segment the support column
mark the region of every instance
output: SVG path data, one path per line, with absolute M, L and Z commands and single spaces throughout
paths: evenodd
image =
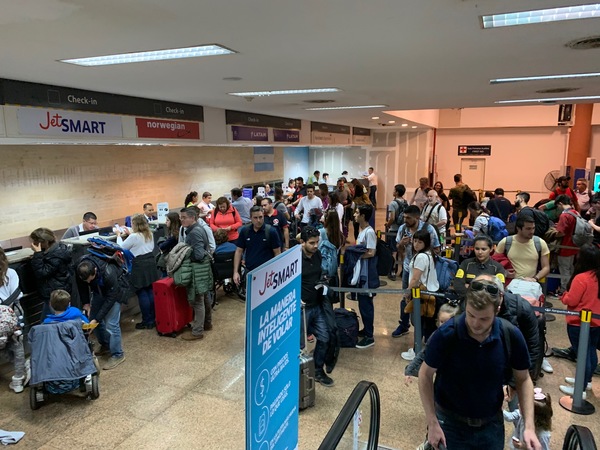
M 594 103 L 588 104 L 579 104 L 575 105 L 575 121 L 570 133 L 567 154 L 567 165 L 570 169 L 572 175 L 575 168 L 585 168 L 586 164 L 586 158 L 589 157 L 590 152 L 592 128 L 591 123 Z

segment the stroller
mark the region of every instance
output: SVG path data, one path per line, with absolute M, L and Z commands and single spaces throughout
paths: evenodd
M 213 256 L 212 268 L 214 284 L 213 293 L 213 301 L 216 305 L 216 291 L 221 287 L 225 293 L 237 295 L 241 300 L 245 300 L 245 276 L 241 277 L 242 281 L 238 287 L 233 281 L 233 263 L 235 252 L 225 252 L 221 253 L 215 253 Z M 245 271 L 242 267 L 242 273 Z
M 94 356 L 89 338 L 91 332 L 96 325 L 84 324 L 80 321 L 71 321 L 37 325 L 32 328 L 29 333 L 29 339 L 31 349 L 30 408 L 35 411 L 48 399 L 50 394 L 64 394 L 79 389 L 81 393 L 86 393 L 88 399 L 95 399 L 99 398 L 98 363 Z

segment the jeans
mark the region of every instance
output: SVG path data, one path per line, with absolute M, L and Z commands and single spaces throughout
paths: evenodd
M 377 187 L 375 184 L 374 186 L 370 186 L 369 196 L 369 200 L 370 200 L 374 208 L 376 209 L 377 201 L 376 197 Z
M 403 299 L 400 303 L 400 324 L 404 330 L 410 330 L 410 314 L 404 312 L 407 302 Z M 402 289 L 407 289 L 409 282 L 409 270 L 404 269 L 402 273 Z
M 150 325 L 155 323 L 155 316 L 154 297 L 152 287 L 150 286 L 138 290 L 136 293 L 138 297 L 139 304 L 142 315 L 142 323 Z
M 446 439 L 446 446 L 448 450 L 479 450 L 483 449 L 490 450 L 503 450 L 504 446 L 504 425 L 502 415 L 498 415 L 498 418 L 491 421 L 480 427 L 474 427 L 450 417 L 436 409 L 436 414 Z
M 363 323 L 365 336 L 369 338 L 373 338 L 374 328 L 374 309 L 373 298 L 367 295 L 363 294 L 358 294 L 357 297 L 360 315 L 361 315 Z
M 591 327 L 590 329 L 589 340 L 585 364 L 585 383 L 591 382 L 595 370 L 598 364 L 597 350 L 598 343 L 600 339 L 600 327 Z M 567 325 L 567 332 L 574 354 L 577 354 L 578 350 L 580 330 L 580 326 L 572 325 Z
M 561 289 L 566 292 L 568 282 L 573 274 L 574 268 L 573 264 L 574 260 L 574 255 L 570 256 L 558 256 L 557 261 L 558 259 L 558 265 L 560 276 Z
M 212 320 L 212 305 L 209 296 L 206 294 L 196 294 L 194 301 L 190 303 L 194 311 L 194 319 L 192 323 L 192 334 L 197 336 L 203 333 L 205 324 L 211 324 Z
M 316 370 L 322 369 L 325 363 L 325 359 L 328 347 L 329 337 L 329 331 L 327 326 L 323 309 L 319 304 L 315 306 L 309 306 L 305 307 L 307 333 L 315 336 L 317 340 L 313 356 Z
M 96 330 L 96 335 L 100 344 L 104 347 L 109 348 L 112 357 L 121 357 L 124 353 L 122 347 L 122 339 L 120 325 L 121 303 L 115 302 L 114 304 L 105 316 L 100 322 Z

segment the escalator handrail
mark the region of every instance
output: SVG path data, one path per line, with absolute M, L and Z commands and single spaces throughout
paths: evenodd
M 380 425 L 380 398 L 378 389 L 375 383 L 363 380 L 358 383 L 349 397 L 321 444 L 318 450 L 331 450 L 336 448 L 351 422 L 365 395 L 369 392 L 371 401 L 370 425 L 369 430 L 369 437 L 366 450 L 376 450 L 378 447 L 378 441 Z
M 578 425 L 571 425 L 568 429 L 566 433 L 563 445 L 563 450 L 597 450 L 597 449 L 594 437 L 590 429 L 586 427 Z

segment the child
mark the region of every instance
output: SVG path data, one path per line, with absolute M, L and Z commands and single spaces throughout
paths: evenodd
M 541 446 L 542 450 L 550 450 L 550 443 L 552 419 L 553 414 L 550 394 L 542 392 L 541 388 L 534 388 L 534 417 L 535 431 Z M 511 412 L 507 411 L 503 411 L 505 421 L 513 422 L 515 426 L 510 446 L 511 449 L 517 449 L 526 448 L 522 442 L 522 436 L 524 429 L 524 424 L 519 409 L 517 409 Z
M 70 306 L 71 297 L 69 293 L 63 290 L 53 290 L 50 296 L 50 305 L 56 314 L 49 314 L 42 323 L 46 324 L 56 322 L 62 322 L 79 319 L 86 323 L 90 323 L 88 319 L 77 307 Z
M 418 377 L 418 373 L 424 359 L 425 353 L 425 345 L 420 352 L 416 356 L 405 368 L 405 383 L 408 384 L 412 381 L 411 377 Z M 459 311 L 459 307 L 453 303 L 445 303 L 440 308 L 437 319 L 437 327 L 440 327 L 451 318 L 455 316 Z

